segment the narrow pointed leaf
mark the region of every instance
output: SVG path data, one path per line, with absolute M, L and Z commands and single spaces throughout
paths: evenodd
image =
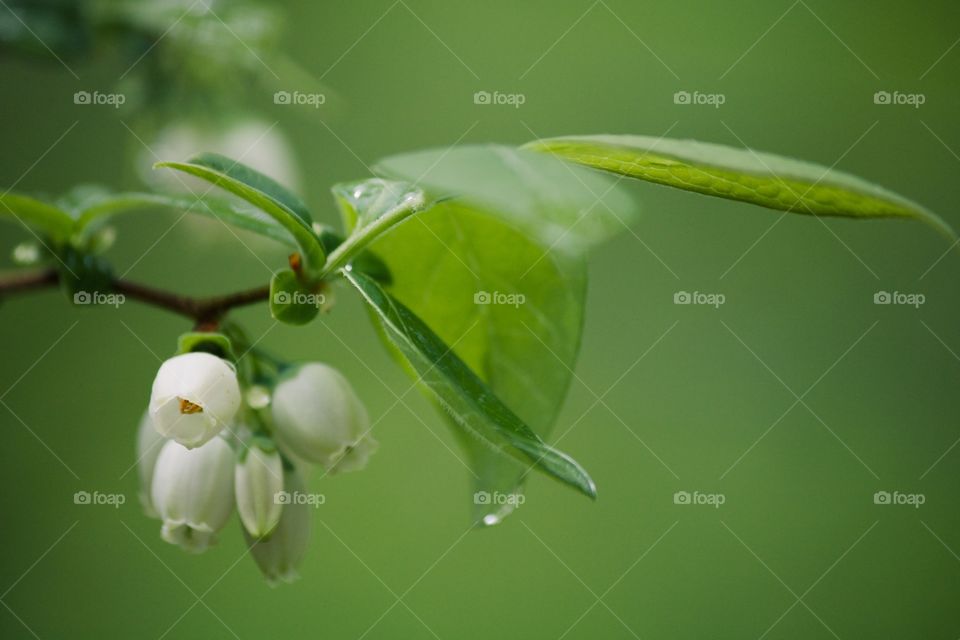
M 586 267 L 584 257 L 560 251 L 550 251 L 496 217 L 475 209 L 455 199 L 435 205 L 377 240 L 371 247 L 383 260 L 394 277 L 385 289 L 426 323 L 482 379 L 501 400 L 542 438 L 546 438 L 554 425 L 572 379 L 582 332 L 586 286 Z M 528 464 L 503 455 L 467 437 L 460 438 L 475 476 L 474 491 L 492 495 L 519 495 Z M 474 501 L 475 519 L 489 525 L 500 521 L 516 507 L 516 501 L 486 502 Z
M 293 236 L 304 256 L 308 271 L 318 274 L 326 259 L 321 242 L 310 226 L 309 216 L 300 201 L 292 198 L 290 193 L 272 180 L 253 170 L 216 154 L 202 154 L 184 162 L 161 162 L 154 166 L 176 169 L 206 180 L 247 201 L 272 217 Z
M 956 237 L 948 225 L 936 215 L 917 203 L 862 179 L 824 166 L 752 150 L 694 141 L 627 135 L 598 135 L 543 139 L 527 144 L 526 148 L 546 153 L 565 160 L 613 173 L 686 190 L 801 214 L 861 218 L 893 217 L 918 219 L 926 222 L 950 238 Z
M 465 434 L 490 449 L 517 457 L 532 467 L 548 474 L 591 497 L 595 497 L 595 486 L 586 471 L 568 456 L 546 445 L 536 433 L 502 402 L 500 398 L 420 318 L 391 296 L 374 280 L 357 272 L 344 271 L 343 275 L 360 293 L 372 309 L 390 339 L 427 388 Z
M 307 207 L 297 195 L 270 177 L 246 165 L 225 156 L 214 153 L 201 153 L 191 158 L 188 162 L 204 166 L 223 174 L 260 192 L 279 203 L 297 216 L 307 225 L 312 224 L 312 217 Z
M 45 235 L 57 242 L 67 240 L 74 221 L 68 213 L 52 205 L 22 194 L 8 192 L 0 196 L 0 218 L 6 219 L 12 222 L 26 225 L 32 229 Z
M 155 208 L 167 208 L 218 219 L 228 224 L 254 232 L 293 247 L 297 246 L 291 234 L 274 219 L 257 209 L 233 202 L 207 197 L 200 199 L 190 196 L 185 196 L 131 192 L 105 194 L 95 199 L 84 202 L 85 206 L 77 211 L 77 219 L 75 225 L 75 232 L 82 239 L 90 236 L 105 222 L 115 216 Z

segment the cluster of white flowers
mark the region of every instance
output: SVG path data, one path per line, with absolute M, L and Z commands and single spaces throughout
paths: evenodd
M 369 416 L 345 378 L 333 368 L 321 363 L 300 364 L 281 373 L 267 397 L 260 393 L 255 407 L 243 406 L 241 386 L 235 368 L 227 361 L 209 353 L 195 352 L 176 356 L 163 363 L 154 381 L 149 408 L 140 425 L 138 448 L 141 488 L 140 499 L 147 514 L 162 520 L 161 538 L 191 552 L 202 552 L 216 542 L 217 535 L 227 524 L 236 506 L 247 542 L 260 569 L 271 584 L 294 579 L 309 542 L 310 530 L 309 504 L 281 500 L 281 494 L 303 492 L 302 472 L 312 463 L 332 472 L 362 469 L 378 444 L 369 434 Z M 255 410 L 263 410 L 255 429 L 242 418 Z

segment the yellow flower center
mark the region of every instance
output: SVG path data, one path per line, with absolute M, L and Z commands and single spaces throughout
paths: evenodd
M 180 408 L 180 414 L 193 414 L 202 412 L 203 410 L 202 406 L 201 406 L 183 398 L 179 398 Z

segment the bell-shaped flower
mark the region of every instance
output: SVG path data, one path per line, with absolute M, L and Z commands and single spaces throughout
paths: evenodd
M 323 465 L 328 471 L 346 471 L 364 468 L 369 457 L 377 449 L 377 442 L 369 435 L 370 425 L 368 414 L 346 379 L 336 370 L 322 363 L 308 363 L 299 366 L 283 375 L 274 390 L 271 407 L 276 437 L 281 445 L 295 457 L 306 461 Z
M 281 517 L 282 505 L 276 498 L 284 490 L 283 477 L 283 466 L 280 453 L 272 442 L 263 438 L 254 438 L 245 449 L 241 451 L 241 458 L 235 468 L 235 486 L 236 502 L 241 521 L 248 534 L 254 538 L 262 538 L 268 536 L 277 525 Z
M 162 448 L 167 439 L 158 433 L 154 427 L 149 412 L 145 410 L 139 425 L 137 437 L 136 462 L 139 478 L 139 500 L 144 511 L 148 517 L 158 517 L 152 502 L 151 490 L 155 466 Z
M 269 584 L 275 586 L 282 582 L 292 582 L 298 578 L 298 569 L 309 546 L 311 527 L 311 506 L 306 501 L 296 500 L 286 500 L 282 506 L 282 513 L 279 523 L 268 538 L 255 539 L 244 529 L 244 535 L 257 565 Z M 291 469 L 284 472 L 285 495 L 297 495 L 302 493 L 304 489 L 303 483 L 296 471 Z M 280 501 L 279 494 L 276 500 Z
M 153 384 L 150 405 L 150 412 L 155 428 L 160 434 L 173 439 L 186 447 L 197 447 L 209 441 L 232 421 L 240 406 L 241 395 L 235 369 L 230 363 L 214 355 L 201 352 L 180 354 L 162 363 Z
M 225 439 L 218 437 L 197 448 L 189 449 L 174 441 L 167 441 L 157 459 L 152 486 L 152 503 L 163 522 L 161 535 L 164 540 L 192 552 L 201 552 L 216 542 L 216 535 L 228 522 L 234 507 L 234 467 L 236 455 Z

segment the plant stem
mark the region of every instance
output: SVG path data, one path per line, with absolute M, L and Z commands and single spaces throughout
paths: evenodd
M 117 278 L 112 283 L 112 290 L 133 299 L 191 318 L 199 326 L 203 326 L 207 328 L 216 327 L 225 314 L 234 308 L 268 300 L 270 290 L 268 285 L 224 295 L 200 298 L 182 295 Z M 56 287 L 60 279 L 58 272 L 54 268 L 26 273 L 18 273 L 0 278 L 0 297 L 15 293 Z
M 392 210 L 365 226 L 362 233 L 352 233 L 335 249 L 329 254 L 320 274 L 321 279 L 328 277 L 346 265 L 349 260 L 389 228 L 406 218 L 420 211 L 425 206 L 421 200 L 407 206 Z

